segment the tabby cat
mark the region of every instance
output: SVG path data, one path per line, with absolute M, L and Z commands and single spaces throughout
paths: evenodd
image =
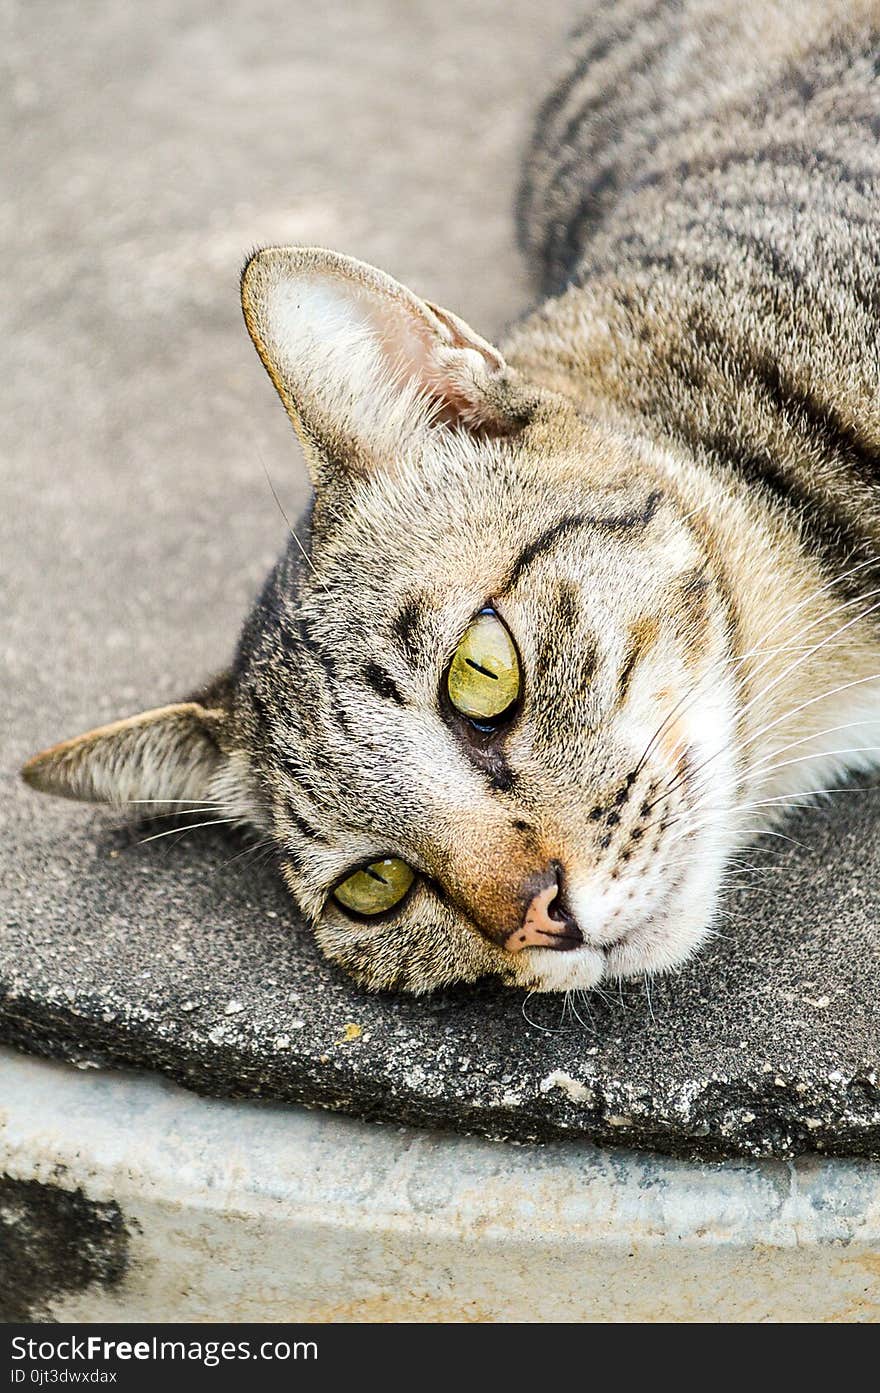
M 368 987 L 423 991 L 488 975 L 540 992 L 581 988 L 679 965 L 710 933 L 733 855 L 802 796 L 877 765 L 880 745 L 880 185 L 880 4 L 833 0 L 621 0 L 595 4 L 572 40 L 564 72 L 540 112 L 519 203 L 521 239 L 541 278 L 544 300 L 495 348 L 460 320 L 371 267 L 322 249 L 268 248 L 251 257 L 241 279 L 245 324 L 302 441 L 315 489 L 301 544 L 292 538 L 247 620 L 231 670 L 191 700 L 122 720 L 37 755 L 23 771 L 32 786 L 61 796 L 118 803 L 171 800 L 260 826 L 275 840 L 284 877 L 325 953 Z

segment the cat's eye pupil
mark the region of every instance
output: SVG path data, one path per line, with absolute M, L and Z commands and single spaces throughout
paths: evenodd
M 403 859 L 391 857 L 377 861 L 352 872 L 333 889 L 333 897 L 340 905 L 354 914 L 368 917 L 386 913 L 402 902 L 415 880 L 415 872 Z
M 470 624 L 461 639 L 453 657 L 447 677 L 447 693 L 452 706 L 480 730 L 492 730 L 494 723 L 512 708 L 520 695 L 520 666 L 516 649 L 507 627 L 493 610 L 484 608 Z
M 486 668 L 477 663 L 472 658 L 467 658 L 466 661 L 469 666 L 484 676 L 494 680 L 498 680 L 498 675 L 490 671 Z

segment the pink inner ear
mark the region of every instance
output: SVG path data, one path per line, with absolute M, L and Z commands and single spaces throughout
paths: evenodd
M 428 310 L 441 322 L 438 329 L 415 308 L 410 308 L 401 302 L 377 300 L 371 296 L 363 296 L 361 310 L 379 341 L 388 366 L 395 378 L 413 385 L 437 406 L 436 419 L 446 424 L 462 424 L 479 429 L 501 429 L 503 423 L 484 395 L 480 380 L 503 367 L 503 358 L 489 345 L 468 337 L 460 321 L 431 305 Z
M 432 360 L 435 344 L 429 326 L 414 315 L 409 315 L 398 305 L 383 306 L 372 300 L 363 306 L 371 327 L 378 340 L 389 369 L 397 380 L 413 383 L 429 395 L 439 394 L 433 379 Z

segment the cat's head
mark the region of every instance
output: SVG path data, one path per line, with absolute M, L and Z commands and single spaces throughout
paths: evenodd
M 250 259 L 242 279 L 247 327 L 300 436 L 314 483 L 315 500 L 300 543 L 292 539 L 249 617 L 231 673 L 199 699 L 129 719 L 53 748 L 29 762 L 24 777 L 46 792 L 105 801 L 181 799 L 263 826 L 274 838 L 287 882 L 326 954 L 368 986 L 420 991 L 489 974 L 538 991 L 591 987 L 602 979 L 666 969 L 691 953 L 712 918 L 725 856 L 714 818 L 695 818 L 709 760 L 716 809 L 729 797 L 734 698 L 726 663 L 729 639 L 717 574 L 674 484 L 651 446 L 582 417 L 571 400 L 531 385 L 463 322 L 360 263 L 321 250 L 268 249 Z

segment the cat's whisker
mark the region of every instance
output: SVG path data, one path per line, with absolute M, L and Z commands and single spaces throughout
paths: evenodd
M 760 783 L 764 783 L 773 775 L 781 769 L 825 758 L 835 758 L 855 754 L 863 754 L 880 753 L 880 745 L 865 745 L 825 751 L 819 751 L 775 763 L 769 766 L 762 771 Z
M 220 869 L 225 869 L 238 860 L 261 852 L 260 863 L 269 859 L 269 853 L 274 852 L 275 848 L 274 840 L 270 837 L 265 837 L 252 846 L 247 847 L 221 863 Z
M 786 834 L 780 833 L 772 829 L 760 827 L 758 828 L 744 829 L 752 835 L 762 835 L 771 836 L 785 841 L 805 851 L 809 852 L 811 849 L 807 844 Z
M 841 625 L 831 634 L 811 647 L 793 663 L 786 668 L 752 697 L 738 713 L 740 718 L 760 701 L 782 681 L 804 663 L 807 657 L 812 656 L 821 651 L 852 628 L 880 609 L 880 601 L 877 601 Z M 863 601 L 880 593 L 880 586 L 859 599 Z
M 880 671 L 839 685 L 816 696 L 788 710 L 760 729 L 749 738 L 749 742 L 753 743 L 778 725 L 816 704 L 866 683 L 880 681 Z
M 702 684 L 698 683 L 696 688 L 689 688 L 684 695 L 668 714 L 658 727 L 648 744 L 645 748 L 633 771 L 634 777 L 638 776 L 656 745 L 671 722 L 679 712 L 684 702 L 695 699 Z
M 565 994 L 566 999 L 569 1003 L 571 1011 L 584 1030 L 592 1036 L 596 1035 L 595 1021 L 592 1010 L 585 992 L 570 991 Z M 589 1025 L 583 1018 L 577 1008 L 574 1000 L 579 995 L 581 999 L 581 1003 L 590 1015 L 591 1019 Z
M 651 992 L 651 983 L 652 975 L 649 971 L 644 977 L 643 980 L 649 1015 L 652 1025 L 656 1027 L 657 1022 L 653 1007 Z
M 526 1007 L 533 996 L 541 994 L 533 990 L 529 990 L 525 998 L 521 1004 L 521 1013 L 526 1022 L 529 1026 L 547 1034 L 558 1034 L 561 1027 L 548 1027 L 532 1019 L 527 1012 Z
M 787 835 L 768 828 L 760 827 L 747 827 L 739 829 L 742 833 L 750 835 L 765 835 L 775 837 L 793 844 L 804 850 L 809 851 L 809 846 Z
M 778 876 L 781 871 L 787 871 L 785 864 L 779 864 L 778 860 L 772 865 L 758 865 L 750 863 L 733 870 L 726 868 L 719 881 L 719 897 L 728 889 L 739 885 L 752 883 L 756 877 L 766 877 L 770 872 Z M 769 856 L 780 858 L 786 854 L 785 849 L 765 846 L 756 849 L 756 853 L 763 859 Z M 676 858 L 676 865 L 681 869 L 686 869 L 697 863 L 701 858 L 699 851 L 683 858 Z M 746 883 L 742 878 L 746 876 L 750 878 Z M 719 906 L 715 912 L 723 912 Z
M 784 721 L 817 703 L 867 682 L 880 680 L 880 672 L 841 685 L 808 700 L 782 714 L 751 735 L 746 737 L 745 744 L 751 744 Z M 672 792 L 687 778 L 692 778 L 726 751 L 724 746 L 685 774 L 678 775 L 656 802 L 660 802 Z M 853 625 L 880 608 L 880 601 L 843 626 L 827 639 L 807 651 L 812 655 Z M 803 662 L 804 657 L 788 668 L 745 705 L 738 713 L 740 717 L 761 698 Z
M 147 824 L 162 820 L 179 819 L 191 815 L 218 813 L 224 811 L 221 806 L 207 805 L 203 807 L 194 806 L 168 810 L 161 812 L 132 812 L 123 826 L 128 827 L 139 824 Z
M 181 836 L 189 832 L 203 828 L 224 825 L 230 825 L 236 823 L 239 819 L 227 817 L 195 823 L 182 828 L 178 827 L 171 828 L 139 840 L 138 845 L 142 845 L 165 837 L 177 835 Z
M 867 568 L 880 565 L 880 556 L 872 556 L 832 578 L 800 600 L 775 621 L 771 627 L 763 632 L 757 641 L 758 646 L 739 656 L 739 658 L 747 658 L 751 656 L 760 656 L 767 651 L 771 654 L 785 650 L 785 644 L 776 649 L 766 650 L 761 646 L 781 627 L 792 619 L 804 608 L 813 603 L 843 581 Z M 799 638 L 807 633 L 819 623 L 825 622 L 836 614 L 854 604 L 863 603 L 865 595 L 852 596 L 818 616 L 800 632 Z
M 780 873 L 788 873 L 788 848 L 754 844 L 753 849 L 756 856 L 760 856 L 762 864 L 751 864 L 731 873 L 724 871 L 719 879 L 719 895 L 727 885 L 750 883 L 756 878 L 778 877 Z M 677 860 L 677 864 L 683 868 L 697 864 L 701 860 L 699 852 L 695 852 L 691 855 Z M 766 858 L 770 858 L 768 864 L 763 864 Z
M 850 730 L 862 730 L 868 727 L 875 726 L 880 730 L 880 719 L 867 717 L 860 721 L 846 723 L 824 729 L 805 736 L 779 747 L 766 756 L 742 771 L 740 777 L 743 780 L 762 770 L 764 766 L 781 754 L 830 735 Z
M 289 535 L 295 543 L 305 562 L 325 592 L 329 593 L 326 583 L 320 578 L 312 560 L 299 537 L 293 528 L 278 495 L 265 462 L 261 454 L 257 451 L 270 489 L 275 502 L 288 530 Z
M 867 567 L 880 566 L 880 557 L 871 557 L 826 582 L 794 605 L 775 621 L 771 627 L 763 632 L 757 641 L 757 646 L 737 656 L 736 662 L 750 657 L 773 656 L 779 652 L 786 651 L 788 645 L 784 644 L 768 650 L 763 647 L 764 643 L 781 627 L 792 619 L 804 608 L 814 602 L 844 580 L 859 572 Z M 862 603 L 865 597 L 860 595 L 855 597 L 851 597 L 818 616 L 799 632 L 798 638 L 801 638 L 819 623 L 825 622 L 853 604 Z M 725 661 L 721 658 L 719 665 Z
M 759 638 L 755 647 L 733 657 L 727 654 L 716 660 L 702 679 L 681 698 L 658 728 L 635 767 L 636 775 L 640 772 L 656 743 L 676 714 L 685 714 L 681 709 L 686 702 L 688 710 L 707 682 L 717 681 L 723 674 L 755 657 L 762 659 L 752 676 L 759 674 L 771 658 L 781 653 L 791 651 L 811 652 L 810 647 L 795 651 L 790 644 L 783 644 L 768 650 L 763 645 L 783 624 L 788 622 L 802 609 L 813 602 L 836 585 L 867 567 L 880 565 L 880 557 L 873 557 L 858 564 L 829 581 L 793 606 L 767 630 Z M 880 587 L 864 596 L 851 597 L 816 618 L 801 630 L 800 639 L 818 624 L 880 592 Z
M 224 807 L 218 802 L 210 802 L 202 798 L 122 798 L 114 802 L 114 807 L 134 808 L 150 804 L 176 804 L 180 807 L 189 809 L 194 808 L 199 812 L 203 808 L 217 808 Z
M 832 786 L 832 787 L 814 789 L 802 794 L 783 794 L 757 801 L 752 806 L 756 808 L 774 806 L 796 810 L 811 807 L 810 801 L 819 797 L 829 797 L 841 795 L 860 796 L 874 792 L 880 792 L 880 789 L 873 788 Z M 817 806 L 814 811 L 822 812 L 821 806 Z
M 723 820 L 726 825 L 730 825 L 733 818 L 745 816 L 773 804 L 773 800 L 760 800 L 737 805 L 733 808 L 699 808 L 682 815 L 670 823 L 670 827 L 679 826 L 679 831 L 670 838 L 667 847 L 669 851 L 686 839 L 707 828 L 719 825 Z M 799 802 L 788 801 L 781 801 L 777 806 L 781 809 L 789 807 L 796 811 L 810 805 Z M 739 828 L 740 832 L 750 832 L 755 829 Z M 788 795 L 789 800 L 798 795 Z
M 700 812 L 701 820 L 688 823 L 683 819 L 677 820 L 684 823 L 681 833 L 670 841 L 670 848 L 679 844 L 683 837 L 717 824 L 722 820 L 729 824 L 733 814 L 741 816 L 767 808 L 779 810 L 803 811 L 811 806 L 810 802 L 801 800 L 841 792 L 856 792 L 861 790 L 831 789 L 819 789 L 805 795 L 780 795 L 778 799 L 759 800 L 738 806 L 733 809 L 707 809 Z
M 850 626 L 869 614 L 875 605 L 840 627 L 818 644 L 795 647 L 793 643 L 782 644 L 770 649 L 757 646 L 732 658 L 725 655 L 714 663 L 707 677 L 720 677 L 725 669 L 734 667 L 753 657 L 762 657 L 762 661 L 752 674 L 753 678 L 765 667 L 770 658 L 785 652 L 798 652 L 801 656 L 780 678 L 794 670 L 804 658 L 829 645 L 843 634 Z M 880 586 L 865 594 L 847 599 L 816 618 L 802 630 L 799 636 L 800 640 L 820 623 L 826 623 L 832 618 L 857 604 L 864 604 L 865 600 L 880 594 Z M 759 639 L 759 646 L 783 623 L 834 583 L 830 582 L 798 604 Z M 740 711 L 740 715 L 773 686 L 775 682 L 767 685 Z M 863 565 L 880 565 L 880 558 L 875 558 Z M 705 678 L 697 686 L 697 690 L 705 683 Z M 838 580 L 846 578 L 849 573 L 844 573 Z
M 611 994 L 599 984 L 597 984 L 590 989 L 590 994 L 597 996 L 608 1008 L 613 1007 L 614 1003 Z
M 670 829 L 681 824 L 689 831 L 698 826 L 711 825 L 711 819 L 724 819 L 730 822 L 737 817 L 766 805 L 773 800 L 756 798 L 729 804 L 716 805 L 706 802 L 701 802 L 671 818 L 667 825 Z M 814 792 L 779 794 L 780 799 L 787 800 L 787 806 L 797 809 L 810 806 L 808 802 L 800 802 L 815 797 Z M 815 793 L 827 792 L 836 790 L 816 790 Z
M 837 731 L 860 728 L 869 722 L 867 717 L 864 722 L 854 722 L 840 725 L 790 743 L 773 753 L 774 755 L 812 740 Z M 670 792 L 682 782 L 685 777 L 691 777 L 705 767 L 716 756 L 710 756 L 708 760 L 697 766 L 696 770 L 685 776 L 676 771 L 672 773 L 662 786 Z M 669 763 L 674 764 L 688 742 L 688 735 L 683 735 L 673 747 L 668 756 Z M 739 782 L 743 782 L 760 765 L 756 765 L 738 773 Z M 788 647 L 781 647 L 773 653 L 793 651 L 811 652 L 811 649 L 794 650 Z M 663 794 L 656 802 L 662 801 Z

